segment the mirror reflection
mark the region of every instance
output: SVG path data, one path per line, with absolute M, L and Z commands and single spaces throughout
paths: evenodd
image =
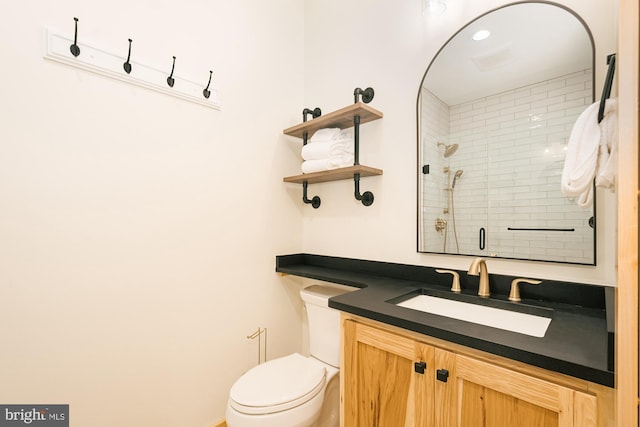
M 524 2 L 506 6 L 481 16 L 463 28 L 443 46 L 428 68 L 420 87 L 418 99 L 419 192 L 418 197 L 418 252 L 454 254 L 586 264 L 595 265 L 595 206 L 584 209 L 560 193 L 560 183 L 567 144 L 574 123 L 582 111 L 594 101 L 593 78 L 593 44 L 591 36 L 581 19 L 567 9 L 550 3 Z

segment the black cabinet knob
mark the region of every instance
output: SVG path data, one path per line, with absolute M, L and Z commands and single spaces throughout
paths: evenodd
M 420 374 L 424 374 L 426 367 L 426 362 L 422 361 L 418 362 L 415 362 L 414 365 L 414 371 Z
M 446 382 L 448 381 L 449 371 L 445 369 L 438 369 L 436 372 L 436 376 L 437 380 L 444 382 Z

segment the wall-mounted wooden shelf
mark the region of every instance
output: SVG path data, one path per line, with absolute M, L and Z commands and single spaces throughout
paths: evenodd
M 383 114 L 379 111 L 360 102 L 355 102 L 354 104 L 302 123 L 284 130 L 284 134 L 300 138 L 306 143 L 316 131 L 326 128 L 334 128 L 345 129 L 354 127 L 354 165 L 346 167 L 287 177 L 283 178 L 283 182 L 298 183 L 303 185 L 303 202 L 317 208 L 322 204 L 318 195 L 308 200 L 307 193 L 308 184 L 350 179 L 354 180 L 355 189 L 354 193 L 357 200 L 361 201 L 363 205 L 369 206 L 373 203 L 374 197 L 370 191 L 361 194 L 359 184 L 361 177 L 382 175 L 382 170 L 359 164 L 359 128 L 361 124 L 382 118 Z M 369 99 L 361 98 L 368 103 L 373 97 L 373 89 L 368 88 L 370 95 Z M 355 93 L 361 89 L 356 89 Z
M 360 116 L 360 124 L 383 118 L 383 113 L 360 102 L 359 102 L 341 109 L 299 124 L 284 130 L 284 134 L 296 137 L 303 138 L 305 130 L 309 138 L 318 130 L 324 128 L 335 128 L 346 129 L 354 126 L 354 116 Z
M 284 182 L 297 183 L 302 183 L 306 181 L 309 184 L 326 182 L 338 180 L 353 179 L 354 174 L 359 173 L 361 177 L 382 175 L 383 171 L 378 169 L 362 165 L 356 165 L 352 166 L 325 171 L 310 173 L 282 178 Z

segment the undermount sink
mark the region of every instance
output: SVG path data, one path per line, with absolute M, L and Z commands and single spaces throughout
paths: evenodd
M 540 315 L 489 306 L 488 305 L 466 302 L 424 294 L 420 294 L 395 304 L 398 306 L 446 317 L 536 337 L 544 337 L 551 320 L 551 311 L 541 308 L 539 310 Z M 499 303 L 514 305 L 503 301 L 495 301 Z

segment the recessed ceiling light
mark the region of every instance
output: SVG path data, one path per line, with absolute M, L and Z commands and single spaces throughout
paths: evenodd
M 446 8 L 446 0 L 422 0 L 422 6 L 423 14 L 427 14 L 438 15 L 442 14 Z
M 489 37 L 491 33 L 487 30 L 479 30 L 481 31 L 477 31 L 472 37 L 472 39 L 476 41 L 480 41 L 485 39 Z

